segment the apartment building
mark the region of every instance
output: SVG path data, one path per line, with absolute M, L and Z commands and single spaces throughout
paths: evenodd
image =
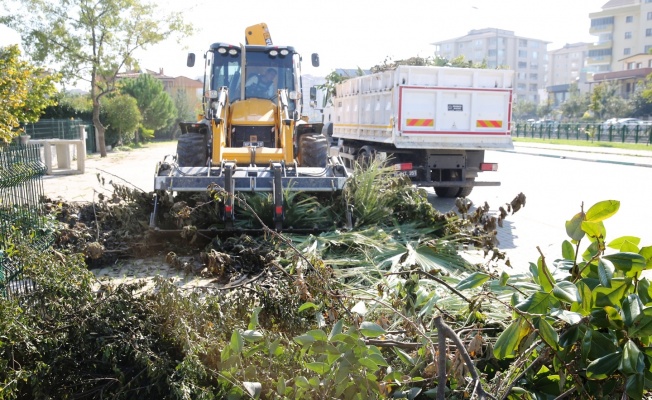
M 475 63 L 486 62 L 489 68 L 506 67 L 515 70 L 515 86 L 514 91 L 516 99 L 530 101 L 538 103 L 545 97 L 547 61 L 547 41 L 517 36 L 513 31 L 490 28 L 470 30 L 466 36 L 430 43 L 435 46 L 435 55 L 450 59 L 461 56 Z
M 597 42 L 589 46 L 587 62 L 589 70 L 594 73 L 603 73 L 621 70 L 623 59 L 639 54 L 648 54 L 652 48 L 652 0 L 610 0 L 602 7 L 602 11 L 590 13 L 589 15 L 591 22 L 590 33 L 598 38 Z
M 564 102 L 570 95 L 571 85 L 576 84 L 581 93 L 586 93 L 590 90 L 590 86 L 587 80 L 587 71 L 586 64 L 590 43 L 579 42 L 566 45 L 559 49 L 548 51 L 547 91 L 549 98 L 553 100 L 553 105 L 557 106 Z

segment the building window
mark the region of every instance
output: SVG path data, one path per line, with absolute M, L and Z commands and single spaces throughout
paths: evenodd
M 526 39 L 519 39 L 519 47 L 527 47 L 528 43 Z
M 527 50 L 518 50 L 518 56 L 522 58 L 527 58 L 528 55 Z
M 519 69 L 523 69 L 527 68 L 527 62 L 518 62 L 518 67 Z
M 652 12 L 647 12 L 647 20 L 652 20 Z
M 531 63 L 530 64 L 530 69 L 533 69 L 537 70 L 538 68 L 538 63 L 533 63 L 535 62 Z
M 631 48 L 625 48 L 623 52 L 624 55 L 630 55 L 631 53 Z
M 651 48 L 652 50 L 652 45 L 646 45 L 644 49 L 645 54 L 646 53 L 650 53 Z
M 633 21 L 633 16 L 626 16 L 626 21 L 624 22 L 628 23 L 632 23 Z
M 648 37 L 652 36 L 652 28 L 647 28 L 646 31 L 646 37 Z
M 538 58 L 538 52 L 536 51 L 532 51 L 531 54 L 531 58 L 536 59 Z
M 600 28 L 608 26 L 613 25 L 614 21 L 614 17 L 612 15 L 611 17 L 607 17 L 592 19 L 591 22 L 591 27 L 594 28 Z
M 624 37 L 626 39 L 631 39 L 632 37 L 632 32 L 625 32 Z
M 536 73 L 532 73 L 528 76 L 530 76 L 530 79 L 534 80 L 538 80 L 538 74 Z
M 526 84 L 522 83 L 518 83 L 517 85 L 517 89 L 520 90 L 526 90 L 527 86 Z
M 531 91 L 537 91 L 538 89 L 538 85 L 536 84 L 530 84 L 529 89 Z

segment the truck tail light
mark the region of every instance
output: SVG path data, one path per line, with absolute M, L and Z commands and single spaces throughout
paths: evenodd
M 401 171 L 412 170 L 413 166 L 413 164 L 411 163 L 400 163 L 398 164 L 394 164 L 394 170 L 399 171 Z
M 496 163 L 481 163 L 480 166 L 480 170 L 483 171 L 497 171 L 498 169 L 498 164 Z

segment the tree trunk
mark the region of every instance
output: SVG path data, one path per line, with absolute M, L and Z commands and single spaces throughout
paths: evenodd
M 98 147 L 101 157 L 105 157 L 107 156 L 105 140 L 105 128 L 102 124 L 100 120 L 100 105 L 99 96 L 95 93 L 94 89 L 92 94 L 93 108 L 93 118 L 92 116 L 93 123 L 97 132 Z

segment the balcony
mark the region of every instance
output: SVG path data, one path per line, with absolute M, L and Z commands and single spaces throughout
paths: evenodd
M 597 35 L 599 34 L 613 32 L 614 28 L 614 24 L 610 24 L 606 25 L 602 25 L 594 26 L 590 27 L 589 32 L 589 34 L 593 35 Z

